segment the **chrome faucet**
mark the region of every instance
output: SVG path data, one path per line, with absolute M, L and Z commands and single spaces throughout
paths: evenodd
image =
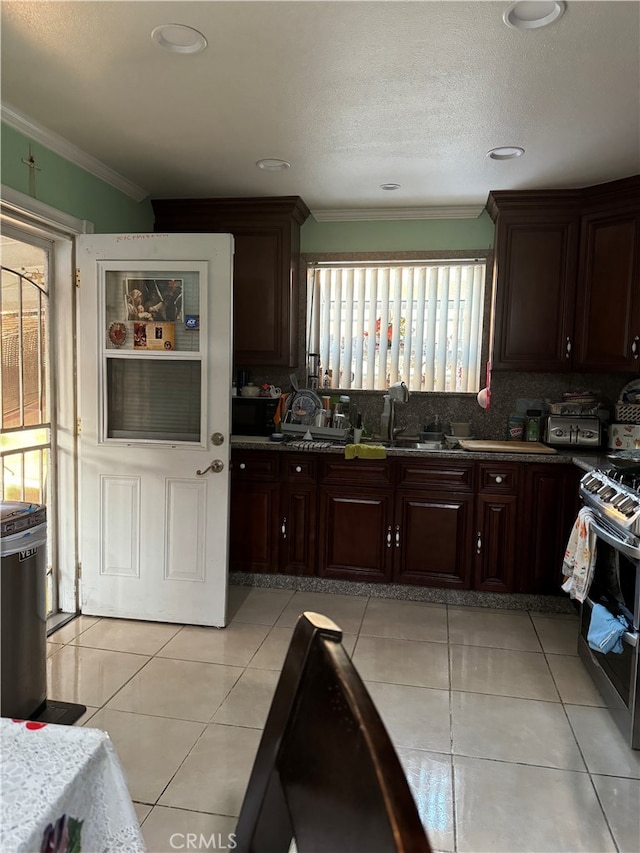
M 404 403 L 408 402 L 410 394 L 408 388 L 404 382 L 400 381 L 390 386 L 388 390 L 390 408 L 389 421 L 389 431 L 388 440 L 392 443 L 395 441 L 396 437 L 405 431 L 406 427 L 396 427 L 396 413 L 395 409 L 396 403 Z

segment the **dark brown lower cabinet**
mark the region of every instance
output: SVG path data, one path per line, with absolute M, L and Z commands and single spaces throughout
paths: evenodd
M 520 525 L 520 540 L 523 545 L 518 556 L 522 568 L 518 576 L 519 581 L 515 591 L 524 593 L 547 594 L 559 594 L 562 577 L 561 567 L 566 546 L 578 509 L 578 485 L 581 472 L 573 465 L 535 464 L 526 465 Z
M 230 569 L 238 571 L 293 574 L 358 581 L 408 584 L 482 591 L 559 594 L 563 552 L 577 511 L 579 470 L 570 464 L 442 460 L 423 458 L 345 461 L 339 455 L 259 451 L 233 451 L 232 458 Z
M 232 482 L 230 502 L 230 558 L 229 563 L 231 571 L 259 572 L 272 573 L 277 571 L 278 565 L 274 557 L 278 549 L 279 529 L 278 525 L 280 484 L 276 482 L 247 481 Z
M 283 479 L 280 495 L 280 529 L 278 563 L 279 571 L 285 574 L 304 575 L 314 575 L 316 568 L 317 493 L 316 478 L 316 460 L 311 457 L 286 456 L 282 461 Z
M 478 477 L 474 534 L 472 547 L 474 552 L 474 589 L 490 592 L 512 592 L 517 571 L 516 560 L 516 551 L 518 516 L 518 490 L 522 464 L 498 461 L 478 462 L 477 469 Z
M 480 494 L 477 498 L 476 511 L 476 529 L 474 535 L 475 566 L 474 589 L 489 592 L 512 592 L 514 588 L 514 581 L 516 554 L 517 497 Z
M 451 588 L 469 589 L 471 579 L 470 538 L 473 503 L 473 494 L 446 494 L 442 492 L 425 493 L 400 491 L 396 494 L 395 524 L 393 532 L 393 550 L 394 558 L 393 579 L 397 582 Z
M 391 536 L 392 508 L 392 494 L 385 490 L 344 485 L 338 486 L 321 485 L 320 489 L 319 548 L 318 574 L 322 577 L 366 581 L 391 581 L 392 549 L 387 539 Z
M 279 573 L 305 575 L 315 575 L 316 557 L 316 510 L 317 504 L 316 461 L 313 456 L 298 457 L 292 454 L 278 454 L 266 451 L 233 451 L 232 458 L 230 512 L 230 570 L 261 573 Z

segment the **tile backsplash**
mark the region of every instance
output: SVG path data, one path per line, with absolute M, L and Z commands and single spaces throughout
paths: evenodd
M 437 413 L 444 423 L 455 421 L 471 421 L 471 433 L 475 438 L 499 440 L 508 438 L 507 425 L 509 416 L 515 409 L 518 398 L 558 401 L 564 392 L 587 390 L 596 392 L 613 420 L 615 404 L 623 387 L 634 377 L 627 374 L 533 373 L 493 372 L 490 410 L 484 410 L 478 405 L 475 394 L 458 394 L 427 392 L 413 392 L 407 404 L 398 404 L 396 408 L 397 425 L 406 427 L 406 434 L 417 434 Z M 330 389 L 331 396 L 347 393 L 362 414 L 365 429 L 374 433 L 378 432 L 382 405 L 382 392 Z M 253 381 L 257 384 L 268 382 L 282 387 L 283 391 L 291 390 L 290 371 L 280 369 L 262 373 L 264 368 L 251 370 Z M 300 387 L 304 387 L 304 370 L 296 371 Z

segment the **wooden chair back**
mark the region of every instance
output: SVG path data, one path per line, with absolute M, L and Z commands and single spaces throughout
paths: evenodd
M 427 853 L 431 850 L 403 770 L 387 732 L 360 677 L 342 645 L 342 632 L 331 620 L 317 613 L 305 612 L 298 619 L 260 743 L 238 821 L 236 837 L 239 853 L 287 853 L 293 837 L 299 853 Z

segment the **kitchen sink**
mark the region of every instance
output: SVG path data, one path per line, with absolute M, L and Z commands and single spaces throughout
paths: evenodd
M 389 449 L 406 450 L 433 451 L 440 451 L 444 449 L 441 442 L 433 442 L 405 441 L 397 440 L 394 442 L 383 442 L 384 446 Z

